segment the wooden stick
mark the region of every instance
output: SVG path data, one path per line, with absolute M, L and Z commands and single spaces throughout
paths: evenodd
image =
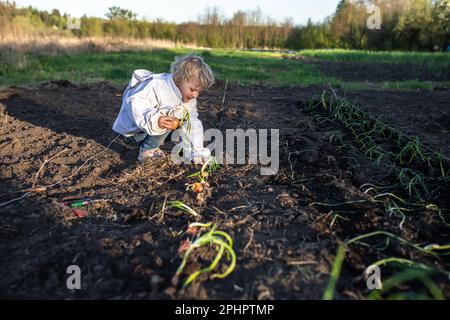
M 222 107 L 225 101 L 227 91 L 228 83 L 228 78 L 226 78 L 225 86 L 224 90 L 224 94 L 222 99 L 221 106 Z
M 224 93 L 220 107 L 221 118 L 220 121 L 218 128 L 220 130 L 223 123 L 224 116 L 225 112 L 223 107 L 225 102 L 226 96 L 228 85 L 228 78 L 226 78 Z
M 287 263 L 289 265 L 311 265 L 318 264 L 318 262 L 316 261 L 304 261 L 292 260 L 288 260 Z

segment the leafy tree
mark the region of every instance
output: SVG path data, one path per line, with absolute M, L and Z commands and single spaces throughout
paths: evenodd
M 150 37 L 196 44 L 200 46 L 242 48 L 290 48 L 294 49 L 335 47 L 357 49 L 384 50 L 430 50 L 436 46 L 440 49 L 447 47 L 450 36 L 450 0 L 339 0 L 334 14 L 319 23 L 314 23 L 310 20 L 304 25 L 294 25 L 292 18 L 280 22 L 263 15 L 259 8 L 252 11 L 237 11 L 229 19 L 216 7 L 208 7 L 196 22 L 177 24 L 158 19 L 154 21 L 137 20 L 137 13 L 116 6 L 110 7 L 105 15 L 107 19 L 82 16 L 81 21 L 81 30 L 67 30 L 68 14 L 61 14 L 56 8 L 50 12 L 39 10 L 33 7 L 17 8 L 14 2 L 0 1 L 0 37 L 9 36 L 64 34 L 86 37 L 98 37 L 102 36 L 144 38 Z M 367 8 L 370 2 L 378 6 L 382 14 L 382 24 L 380 30 L 369 30 L 367 22 L 368 15 Z
M 431 27 L 434 22 L 433 19 L 433 13 L 432 2 L 429 0 L 410 0 L 406 9 L 399 18 L 397 25 L 394 29 L 399 39 L 403 38 L 408 44 L 408 50 L 415 50 L 433 47 L 432 46 L 431 37 L 429 36 L 432 29 Z
M 106 17 L 111 20 L 116 19 L 135 20 L 137 16 L 138 15 L 132 12 L 132 11 L 115 6 L 107 8 L 110 12 L 106 13 Z

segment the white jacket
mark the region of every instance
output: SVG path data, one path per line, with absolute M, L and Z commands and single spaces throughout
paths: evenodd
M 112 129 L 116 132 L 127 137 L 140 133 L 145 132 L 150 135 L 159 135 L 164 134 L 168 129 L 158 127 L 158 118 L 162 115 L 166 115 L 173 109 L 173 116 L 181 118 L 182 109 L 180 107 L 184 106 L 189 113 L 190 119 L 190 129 L 188 133 L 188 123 L 183 124 L 182 129 L 182 137 L 187 137 L 185 143 L 191 146 L 190 155 L 191 159 L 198 157 L 207 158 L 210 154 L 209 149 L 203 147 L 203 127 L 201 122 L 198 118 L 197 105 L 197 100 L 193 99 L 185 103 L 182 100 L 182 95 L 178 88 L 173 81 L 172 75 L 167 73 L 161 74 L 155 74 L 149 71 L 142 69 L 134 71 L 133 75 L 127 87 L 122 96 L 122 102 L 121 109 Z

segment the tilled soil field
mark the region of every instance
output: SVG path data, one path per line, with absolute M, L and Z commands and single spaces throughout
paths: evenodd
M 398 258 L 406 261 L 380 264 L 382 281 L 386 281 L 380 296 L 450 298 L 449 257 L 442 254 L 442 248 L 430 249 L 429 244 L 447 245 L 449 241 L 449 188 L 447 180 L 438 180 L 421 205 L 414 206 L 406 188 L 393 188 L 389 193 L 407 200 L 410 205 L 396 200 L 405 210 L 392 210 L 392 196 L 375 193 L 378 185 L 396 185 L 391 171 L 355 149 L 343 147 L 333 139 L 339 133 L 346 145 L 357 146 L 348 130 L 337 121 L 324 121 L 326 114 L 308 109 L 313 96 L 327 88 L 314 87 L 289 89 L 263 86 L 242 86 L 220 82 L 199 98 L 199 112 L 205 128 L 230 129 L 280 129 L 280 168 L 275 175 L 261 176 L 259 164 L 223 165 L 208 178 L 209 185 L 200 197 L 185 187 L 196 179 L 187 177 L 198 170 L 194 165 L 174 165 L 169 157 L 144 164 L 136 163 L 138 147 L 117 136 L 110 128 L 120 108 L 121 88 L 105 82 L 81 87 L 66 81 L 51 81 L 34 88 L 10 87 L 0 93 L 1 134 L 0 139 L 0 294 L 1 298 L 176 299 L 322 299 L 335 262 L 338 245 L 346 243 L 346 252 L 334 295 L 335 299 L 364 299 L 374 294 L 366 285 L 364 270 L 376 260 Z M 448 169 L 450 131 L 449 90 L 432 92 L 369 91 L 339 95 L 358 102 L 363 110 L 378 117 L 405 134 L 417 136 L 427 148 L 442 151 L 444 171 Z M 202 247 L 193 253 L 178 281 L 174 276 L 183 256 L 180 246 L 193 236 L 185 231 L 191 221 L 212 222 L 232 237 L 237 260 L 235 270 L 225 279 L 212 279 L 208 273 L 203 274 L 184 289 L 181 282 L 191 273 L 207 266 L 212 257 L 213 248 Z M 81 268 L 81 290 L 69 290 L 66 285 L 67 269 L 72 264 Z M 62 206 L 62 202 L 89 197 L 102 200 L 73 210 Z M 195 217 L 165 205 L 172 200 L 179 200 L 195 209 L 200 215 Z M 382 230 L 399 238 L 379 234 L 349 243 L 348 239 Z M 414 169 L 437 178 L 441 170 L 430 172 L 417 165 Z M 224 271 L 229 263 L 223 258 L 216 269 Z M 171 142 L 166 141 L 165 149 L 170 152 Z M 404 274 L 400 280 L 393 277 Z

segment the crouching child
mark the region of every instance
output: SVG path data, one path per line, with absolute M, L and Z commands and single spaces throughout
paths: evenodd
M 210 149 L 204 148 L 203 129 L 202 122 L 198 119 L 197 104 L 197 99 L 200 93 L 214 85 L 214 75 L 210 68 L 201 57 L 194 55 L 186 55 L 181 57 L 176 57 L 170 68 L 170 73 L 156 74 L 144 69 L 135 70 L 129 83 L 122 96 L 122 103 L 120 111 L 113 125 L 113 130 L 126 137 L 130 137 L 140 144 L 140 148 L 137 160 L 143 162 L 147 160 L 166 156 L 164 152 L 159 148 L 169 134 L 177 129 L 181 119 L 181 136 L 186 147 L 183 156 L 196 164 L 203 164 L 210 157 Z

